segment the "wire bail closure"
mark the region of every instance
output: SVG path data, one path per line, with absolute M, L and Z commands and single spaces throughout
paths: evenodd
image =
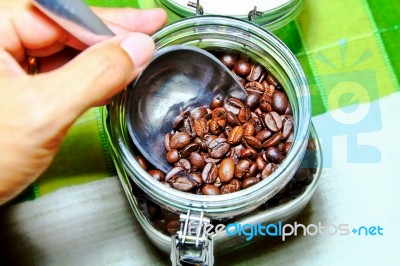
M 194 15 L 195 16 L 199 15 L 203 15 L 204 14 L 204 10 L 202 6 L 200 4 L 200 0 L 196 0 L 198 1 L 196 3 L 189 1 L 187 5 L 187 6 L 192 7 L 196 9 L 196 11 Z
M 203 211 L 199 214 L 191 214 L 191 210 L 188 210 L 187 214 L 180 214 L 180 229 L 176 234 L 171 237 L 171 261 L 173 266 L 194 265 L 211 266 L 214 264 L 213 247 L 213 241 L 211 237 L 206 234 L 206 228 L 210 223 L 210 219 L 205 217 Z
M 257 11 L 257 6 L 253 6 L 255 7 L 253 9 L 249 11 L 248 15 L 248 19 L 249 21 L 254 23 L 255 17 L 258 17 L 263 16 L 263 12 L 259 11 Z

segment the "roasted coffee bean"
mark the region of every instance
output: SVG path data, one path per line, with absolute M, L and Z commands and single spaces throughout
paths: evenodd
M 302 184 L 306 186 L 307 186 L 312 183 L 312 182 L 314 179 L 314 174 L 316 173 L 312 174 L 311 174 L 303 181 L 300 183 Z
M 251 66 L 249 62 L 245 60 L 241 59 L 235 63 L 234 68 L 235 73 L 240 76 L 244 77 L 248 75 L 250 75 L 249 74 L 251 70 Z
M 208 151 L 209 145 L 211 142 L 217 138 L 217 136 L 208 134 L 204 137 L 204 146 L 206 150 L 207 151 Z
M 268 101 L 262 100 L 259 105 L 260 109 L 264 112 L 268 113 L 273 111 L 273 109 L 272 104 Z
M 228 125 L 224 128 L 224 132 L 223 133 L 225 138 L 228 138 L 230 131 L 231 133 L 232 127 Z
M 180 151 L 180 154 L 181 158 L 185 158 L 189 157 L 192 152 L 197 152 L 199 149 L 199 145 L 195 143 L 190 143 L 192 144 L 189 144 L 184 148 Z
M 173 149 L 177 149 L 179 150 L 183 148 L 191 142 L 191 138 L 188 132 L 176 132 L 172 137 L 170 143 L 170 148 Z
M 202 107 L 197 107 L 190 111 L 191 116 L 196 120 L 197 119 L 203 118 L 208 114 L 207 109 L 208 108 Z
M 293 142 L 294 138 L 294 135 L 292 131 L 290 135 L 289 136 L 288 138 L 287 136 L 286 142 Z
M 237 116 L 239 120 L 241 123 L 245 123 L 250 120 L 251 116 L 251 109 L 247 106 L 242 107 L 239 111 L 238 116 Z
M 259 79 L 263 71 L 263 67 L 261 65 L 257 64 L 253 64 L 251 67 L 250 72 L 246 78 L 247 80 L 251 81 L 255 81 Z
M 285 142 L 284 148 L 283 151 L 284 154 L 288 154 L 289 151 L 292 145 L 292 142 Z
M 263 143 L 263 147 L 266 148 L 276 146 L 282 139 L 282 134 L 280 131 L 276 133 L 268 139 Z
M 177 130 L 183 127 L 184 122 L 185 118 L 185 116 L 181 114 L 180 114 L 176 117 L 175 118 L 173 122 L 173 129 L 176 130 Z
M 261 120 L 257 115 L 257 114 L 252 112 L 251 117 L 251 122 L 254 126 L 255 130 L 255 133 L 257 133 L 263 129 L 263 124 Z
M 254 95 L 258 96 L 259 100 L 257 101 L 259 102 L 254 104 L 257 105 L 258 107 L 258 105 L 263 94 L 263 92 L 253 87 L 249 87 L 245 89 L 248 95 Z M 254 99 L 250 99 L 249 102 L 245 101 L 246 105 L 249 103 L 254 102 Z M 248 106 L 252 109 L 253 104 L 252 103 L 251 106 L 250 105 Z M 253 108 L 257 108 L 257 107 L 256 107 Z
M 244 177 L 254 177 L 257 175 L 258 167 L 257 169 L 257 164 L 254 162 L 252 162 L 247 173 L 246 173 Z
M 275 90 L 272 97 L 272 106 L 275 111 L 283 115 L 288 107 L 288 100 L 285 94 L 284 93 L 277 90 Z
M 222 107 L 224 103 L 224 101 L 223 97 L 219 96 L 216 96 L 216 98 L 215 96 L 210 104 L 210 108 L 213 109 L 220 107 Z
M 259 179 L 255 177 L 248 177 L 244 179 L 242 183 L 242 188 L 245 189 L 254 185 L 258 183 L 259 181 Z
M 165 174 L 161 171 L 157 169 L 153 169 L 148 171 L 148 174 L 158 181 L 164 181 L 165 179 Z
M 212 118 L 214 119 L 218 118 L 218 120 L 222 119 L 226 119 L 227 110 L 223 107 L 217 107 L 219 108 L 215 108 L 212 112 Z
M 252 148 L 256 150 L 261 150 L 263 146 L 262 145 L 261 141 L 256 138 L 257 137 L 251 136 L 244 136 L 243 138 L 245 142 L 246 143 Z
M 300 167 L 296 172 L 294 176 L 294 179 L 298 182 L 302 182 L 307 178 L 310 173 L 310 172 L 309 168 L 304 168 Z
M 193 139 L 196 135 L 195 130 L 195 122 L 192 116 L 189 116 L 185 118 L 184 123 L 184 131 L 186 131 Z
M 249 169 L 251 164 L 250 160 L 241 160 L 236 164 L 234 174 L 236 178 L 241 178 L 247 173 Z
M 261 98 L 264 93 L 264 88 L 261 83 L 256 81 L 254 81 L 246 83 L 244 87 L 248 94 L 255 94 L 259 96 Z
M 234 176 L 235 166 L 234 160 L 231 158 L 227 158 L 223 160 L 222 160 L 220 165 L 219 168 L 219 177 L 222 182 L 230 182 Z
M 180 172 L 172 177 L 169 181 L 171 183 L 172 187 L 178 190 L 186 192 L 191 190 L 196 186 L 195 182 L 190 179 L 188 174 L 183 172 Z
M 171 147 L 170 149 L 170 143 L 172 135 L 171 133 L 167 133 L 164 138 L 164 146 L 167 151 L 170 151 Z
M 202 141 L 200 137 L 196 137 L 193 142 L 197 144 L 201 147 Z
M 209 130 L 212 134 L 217 135 L 221 134 L 223 129 L 220 125 L 219 123 L 219 119 L 217 118 L 213 118 L 210 122 L 209 126 Z
M 209 129 L 208 123 L 206 119 L 202 118 L 195 120 L 194 128 L 196 135 L 202 138 L 208 133 Z
M 242 101 L 240 99 L 231 97 L 232 98 L 229 98 L 225 99 L 224 103 L 224 107 L 226 110 L 231 112 L 238 116 L 240 109 L 244 107 L 244 105 Z
M 172 177 L 180 173 L 185 171 L 185 169 L 179 166 L 180 167 L 175 167 L 171 169 L 167 172 L 165 177 L 165 181 L 169 181 Z
M 269 138 L 272 135 L 271 131 L 267 130 L 262 130 L 258 132 L 255 137 L 262 142 L 263 142 Z
M 238 145 L 236 146 L 232 148 L 231 148 L 229 157 L 233 159 L 235 164 L 240 160 L 242 152 L 244 149 L 245 148 L 241 145 Z
M 263 158 L 261 157 L 257 157 L 256 161 L 257 167 L 259 171 L 263 171 L 265 167 L 267 164 Z
M 222 186 L 222 182 L 219 177 L 219 175 L 213 185 L 217 187 L 218 188 L 220 188 Z
M 276 171 L 277 167 L 276 164 L 272 163 L 268 163 L 264 168 L 261 174 L 261 178 L 264 180 L 265 179 L 269 176 L 275 171 Z
M 167 232 L 171 235 L 175 234 L 180 228 L 180 224 L 179 220 L 173 220 L 169 222 L 168 222 L 166 226 L 166 228 Z
M 189 171 L 191 169 L 191 165 L 189 161 L 190 160 L 185 159 L 181 159 L 174 165 L 177 167 L 181 167 L 186 170 Z
M 248 106 L 253 110 L 257 108 L 259 106 L 259 102 L 260 96 L 256 95 L 258 94 L 252 93 L 250 94 L 246 97 L 245 104 Z
M 255 160 L 258 156 L 258 154 L 256 150 L 250 147 L 246 148 L 244 148 L 241 152 L 241 157 L 239 158 L 246 159 Z
M 216 180 L 218 176 L 218 168 L 216 164 L 214 163 L 207 163 L 204 168 L 202 172 L 202 178 L 205 183 L 214 183 Z
M 265 95 L 269 97 L 268 98 L 272 100 L 273 95 L 275 91 L 275 86 L 273 85 L 268 85 L 267 83 L 263 83 L 264 91 Z
M 287 115 L 292 115 L 292 109 L 290 103 L 289 103 L 287 108 L 284 114 Z
M 204 157 L 205 162 L 208 163 L 213 163 L 217 164 L 221 162 L 222 160 L 222 158 L 213 158 L 211 157 L 207 154 L 205 154 Z
M 203 186 L 202 190 L 201 190 L 204 195 L 219 195 L 221 194 L 221 190 L 217 187 L 213 185 L 209 184 L 207 184 Z
M 275 146 L 283 153 L 284 153 L 284 149 L 285 143 L 284 142 L 280 142 Z
M 277 80 L 276 79 L 271 73 L 268 73 L 267 78 L 267 80 L 268 84 L 272 85 L 276 87 L 278 84 Z
M 246 79 L 240 76 L 236 75 L 237 74 L 233 71 L 235 70 L 230 71 L 235 75 L 241 85 L 244 87 L 246 83 Z
M 189 161 L 194 169 L 198 170 L 202 170 L 203 169 L 205 165 L 205 161 L 203 157 L 200 153 L 196 152 L 192 152 L 189 157 Z
M 231 127 L 240 126 L 241 124 L 238 118 L 235 114 L 231 112 L 227 112 L 226 117 L 226 119 L 229 125 L 233 126 Z
M 208 152 L 211 158 L 221 158 L 229 151 L 230 147 L 230 146 L 225 138 L 218 138 L 216 139 L 210 143 Z
M 140 166 L 141 166 L 146 172 L 148 168 L 146 159 L 142 156 L 140 155 L 136 155 L 135 157 Z
M 244 131 L 242 127 L 240 126 L 235 126 L 230 132 L 228 136 L 227 140 L 229 144 L 234 145 L 238 144 L 241 141 L 244 134 Z
M 279 114 L 275 112 L 271 112 L 267 114 L 266 115 L 264 120 L 266 125 L 271 131 L 276 132 L 282 129 L 283 123 L 281 118 Z
M 243 128 L 243 135 L 246 136 L 253 136 L 255 132 L 255 128 L 253 123 L 249 122 L 247 122 L 242 126 Z
M 236 54 L 229 53 L 225 54 L 220 57 L 220 61 L 228 68 L 230 69 L 234 68 L 235 65 L 238 60 L 239 60 L 239 56 Z
M 286 115 L 285 115 L 283 116 L 282 117 L 283 122 L 282 135 L 282 139 L 287 139 L 292 132 L 293 128 L 292 118 L 290 116 Z
M 258 117 L 262 117 L 260 116 L 264 113 L 263 112 L 259 107 L 255 109 L 254 112 Z M 253 116 L 253 113 L 252 114 Z
M 305 190 L 306 189 L 302 186 L 299 185 L 295 186 L 291 189 L 290 190 L 289 192 L 288 190 L 288 194 L 289 194 L 291 198 L 295 198 L 301 195 Z
M 190 173 L 189 175 L 189 179 L 191 179 L 196 185 L 196 187 L 200 187 L 203 183 L 203 181 L 202 176 L 198 173 Z
M 218 124 L 222 129 L 226 127 L 227 126 L 227 122 L 226 119 L 218 119 L 217 122 Z
M 284 158 L 284 157 L 279 149 L 275 147 L 268 147 L 266 151 L 265 152 L 267 160 L 274 163 L 281 163 Z
M 240 181 L 236 179 L 232 179 L 230 183 L 228 184 L 223 185 L 221 188 L 221 192 L 222 194 L 226 194 L 236 192 L 240 190 L 241 188 L 241 183 Z
M 167 152 L 166 157 L 166 161 L 167 159 L 168 163 L 172 164 L 177 163 L 180 159 L 179 151 L 175 149 L 171 149 L 171 150 Z

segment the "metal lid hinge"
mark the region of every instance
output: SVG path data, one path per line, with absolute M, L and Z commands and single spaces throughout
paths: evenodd
M 207 225 L 210 225 L 210 220 L 204 216 L 204 212 L 193 214 L 188 210 L 187 214 L 180 214 L 180 229 L 176 234 L 172 236 L 171 258 L 172 264 L 177 266 L 186 265 L 196 265 L 209 266 L 213 265 L 213 240 L 206 232 Z

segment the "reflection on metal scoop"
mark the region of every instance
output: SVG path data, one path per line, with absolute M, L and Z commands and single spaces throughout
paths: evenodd
M 160 49 L 156 52 L 153 60 L 133 84 L 128 87 L 126 105 L 126 116 L 128 131 L 134 143 L 145 158 L 157 168 L 167 173 L 171 167 L 165 159 L 164 136 L 171 131 L 173 121 L 182 111 L 189 110 L 199 106 L 208 105 L 214 97 L 219 96 L 223 98 L 230 96 L 244 100 L 247 94 L 236 77 L 216 58 L 211 54 L 201 49 L 190 46 L 176 45 Z

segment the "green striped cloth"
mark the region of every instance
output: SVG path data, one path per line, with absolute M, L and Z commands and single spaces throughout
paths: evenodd
M 274 32 L 280 39 L 284 41 L 297 57 L 305 72 L 309 83 L 312 99 L 313 115 L 317 115 L 358 102 L 370 102 L 399 90 L 400 62 L 399 44 L 400 40 L 400 10 L 398 6 L 398 0 L 389 0 L 383 1 L 371 0 L 325 1 L 315 0 L 305 0 L 304 10 L 297 19 L 284 27 Z M 111 163 L 110 157 L 102 128 L 99 109 L 94 108 L 85 113 L 75 124 L 70 131 L 57 157 L 49 169 L 29 188 L 15 201 L 34 199 L 63 187 L 89 182 L 114 175 L 115 171 Z M 86 0 L 88 4 L 97 6 L 132 7 L 148 8 L 156 6 L 154 0 L 143 0 L 138 3 L 136 0 Z M 347 92 L 351 92 L 351 97 L 346 97 Z

